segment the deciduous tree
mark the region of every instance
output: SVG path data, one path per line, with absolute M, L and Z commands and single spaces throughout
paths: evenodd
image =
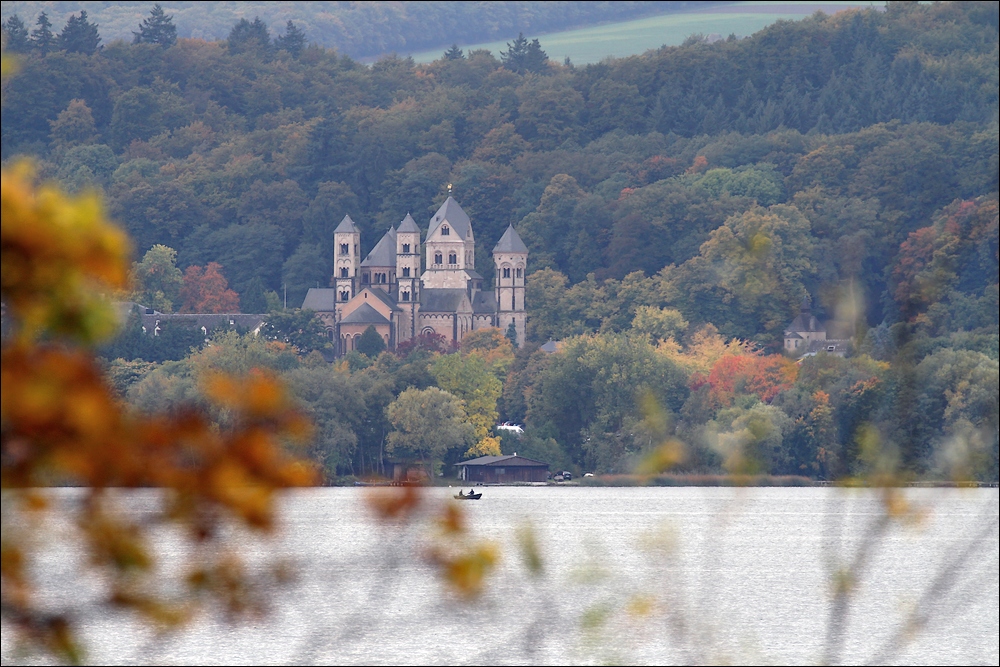
M 215 262 L 210 262 L 204 268 L 196 265 L 189 266 L 185 271 L 183 277 L 183 283 L 179 295 L 182 302 L 181 312 L 192 313 L 234 313 L 239 312 L 239 298 L 236 292 L 228 288 L 228 284 L 221 271 L 223 266 Z

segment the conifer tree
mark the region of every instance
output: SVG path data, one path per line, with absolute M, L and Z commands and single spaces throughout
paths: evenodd
M 459 48 L 457 44 L 453 44 L 444 54 L 444 59 L 449 60 L 460 60 L 465 58 L 463 51 Z
M 507 42 L 508 50 L 501 53 L 501 63 L 509 70 L 519 74 L 531 73 L 541 73 L 545 71 L 548 60 L 547 54 L 542 50 L 538 39 L 534 39 L 529 42 L 521 32 L 513 43 Z
M 384 340 L 378 333 L 373 325 L 369 325 L 358 340 L 357 346 L 357 350 L 370 358 L 376 358 L 386 347 Z
M 59 45 L 62 50 L 86 54 L 93 54 L 98 48 L 101 41 L 97 25 L 89 22 L 86 11 L 81 11 L 79 16 L 70 16 L 58 39 Z
M 251 22 L 244 18 L 240 19 L 234 26 L 227 37 L 228 49 L 233 53 L 256 52 L 260 54 L 265 54 L 271 51 L 271 41 L 267 26 L 258 16 Z
M 27 53 L 31 46 L 27 28 L 19 16 L 15 14 L 11 16 L 3 23 L 2 28 L 4 40 L 4 47 L 8 52 L 19 53 Z
M 517 337 L 517 333 L 516 326 L 514 322 L 510 322 L 510 323 L 505 333 L 505 337 L 509 340 L 514 348 L 518 348 Z
M 135 44 L 160 44 L 164 49 L 176 43 L 176 28 L 172 22 L 172 16 L 167 16 L 158 3 L 152 9 L 149 17 L 142 22 L 139 27 L 139 32 L 133 32 Z
M 294 58 L 298 58 L 301 53 L 304 49 L 306 44 L 305 33 L 290 20 L 286 23 L 286 29 L 285 34 L 280 36 L 275 39 L 275 48 L 278 50 L 285 50 Z
M 241 296 L 240 301 L 242 310 L 248 313 L 264 313 L 268 312 L 267 300 L 265 294 L 265 287 L 263 282 L 259 275 L 255 275 L 250 281 Z
M 501 51 L 500 55 L 502 65 L 513 72 L 522 73 L 527 50 L 528 41 L 521 32 L 513 43 L 509 42 L 506 44 L 508 48 L 506 52 Z
M 40 52 L 43 56 L 55 48 L 56 43 L 56 39 L 51 29 L 52 25 L 45 12 L 41 12 L 36 22 L 36 27 L 31 34 L 31 44 L 32 48 Z

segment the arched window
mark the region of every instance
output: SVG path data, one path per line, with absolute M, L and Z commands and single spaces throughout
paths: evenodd
M 341 270 L 341 278 L 349 278 L 349 271 L 348 267 L 342 267 Z
M 449 261 L 448 263 L 452 265 L 457 264 L 457 254 L 453 252 L 449 254 Z
M 521 278 L 522 276 L 522 268 L 518 267 L 516 270 L 516 276 L 517 278 Z
M 503 278 L 510 278 L 511 273 L 510 272 L 510 267 L 503 267 Z
M 406 302 L 410 301 L 410 294 L 407 290 L 401 293 L 402 301 Z
M 370 275 L 367 271 L 362 274 L 362 283 L 365 284 L 369 284 L 370 282 Z
M 349 300 L 349 292 L 347 291 L 341 291 L 340 294 L 340 301 L 345 302 Z
M 434 264 L 442 264 L 443 260 L 443 258 L 442 253 L 438 252 L 437 251 L 434 255 Z
M 410 244 L 403 243 L 402 247 L 402 251 L 405 255 L 410 253 Z
M 340 245 L 340 255 L 341 255 L 345 256 L 350 254 L 349 249 L 350 248 L 349 244 L 343 243 L 341 244 Z
M 450 230 L 448 226 L 447 225 L 443 225 L 441 229 L 441 235 L 444 236 L 449 236 L 450 234 Z
M 402 272 L 403 277 L 410 277 L 410 267 L 403 267 Z

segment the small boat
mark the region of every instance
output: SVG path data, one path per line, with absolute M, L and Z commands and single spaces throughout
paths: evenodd
M 459 494 L 453 496 L 455 499 L 466 500 L 476 500 L 481 499 L 482 493 L 473 493 L 465 494 L 460 491 Z

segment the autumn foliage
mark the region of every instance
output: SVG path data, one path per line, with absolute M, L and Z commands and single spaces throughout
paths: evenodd
M 2 358 L 2 481 L 4 496 L 2 543 L 2 618 L 24 638 L 74 662 L 83 657 L 74 635 L 73 609 L 51 609 L 40 602 L 46 587 L 45 571 L 37 567 L 31 539 L 47 515 L 59 514 L 68 519 L 91 567 L 103 575 L 105 605 L 131 610 L 166 628 L 186 620 L 204 603 L 213 602 L 233 616 L 262 610 L 267 599 L 252 585 L 256 579 L 226 547 L 221 528 L 234 522 L 258 532 L 275 527 L 275 495 L 279 488 L 311 484 L 316 479 L 311 466 L 287 454 L 285 444 L 306 438 L 311 428 L 280 385 L 261 371 L 237 378 L 207 373 L 201 386 L 205 404 L 228 415 L 224 428 L 214 423 L 204 407 L 189 405 L 166 415 L 138 414 L 125 408 L 96 365 L 91 345 L 114 331 L 117 318 L 102 294 L 127 287 L 129 243 L 123 233 L 105 220 L 96 196 L 69 198 L 53 187 L 36 185 L 31 169 L 22 163 L 2 174 L 2 298 L 6 308 Z M 179 527 L 193 548 L 186 569 L 174 583 L 159 570 L 150 531 L 167 524 Z M 159 507 L 141 523 L 115 504 L 119 489 L 159 488 Z M 70 505 L 53 503 L 46 486 L 82 486 L 80 503 Z M 278 566 L 265 576 L 281 579 L 285 571 Z
M 736 394 L 754 394 L 763 402 L 769 402 L 781 392 L 791 387 L 795 382 L 798 366 L 782 355 L 763 355 L 750 353 L 736 355 L 728 354 L 721 357 L 713 366 L 707 377 L 700 380 L 711 387 L 710 394 L 716 403 L 723 406 L 731 404 Z
M 228 287 L 227 281 L 223 274 L 221 265 L 215 262 L 210 262 L 204 267 L 192 265 L 185 270 L 180 295 L 182 302 L 181 312 L 190 313 L 232 313 L 239 312 L 239 297 L 237 293 Z

